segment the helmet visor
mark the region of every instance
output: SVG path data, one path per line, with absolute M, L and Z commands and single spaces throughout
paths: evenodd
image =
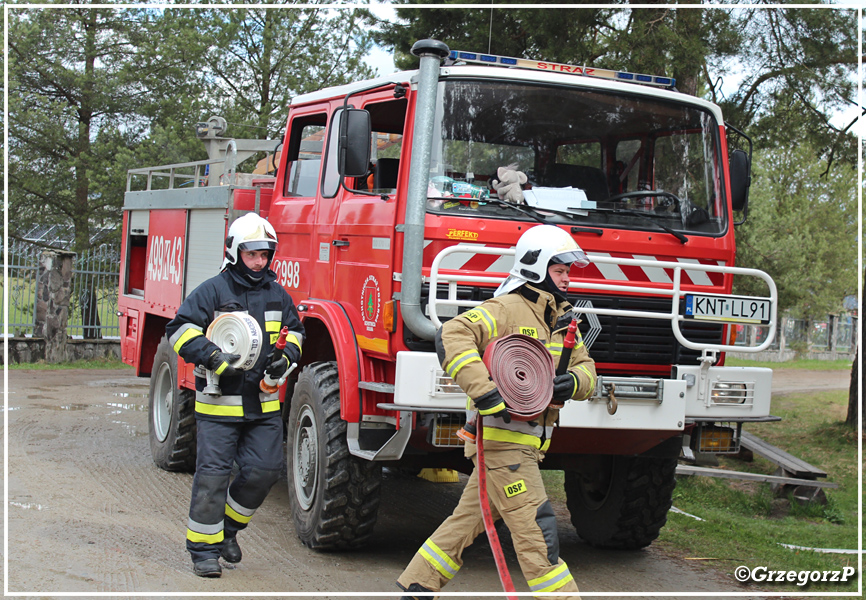
M 585 253 L 579 250 L 571 250 L 573 251 L 562 252 L 551 257 L 550 262 L 552 264 L 562 264 L 567 265 L 574 264 L 579 267 L 584 267 L 588 265 L 590 261 Z
M 238 246 L 239 250 L 253 251 L 254 250 L 268 250 L 272 252 L 275 250 L 276 244 L 271 241 L 254 241 L 246 242 L 242 243 Z

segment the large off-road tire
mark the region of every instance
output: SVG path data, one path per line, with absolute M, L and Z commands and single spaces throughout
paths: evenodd
M 332 550 L 361 547 L 371 537 L 377 516 L 381 483 L 381 464 L 350 455 L 346 436 L 347 424 L 341 419 L 338 373 L 335 363 L 317 362 L 309 365 L 302 371 L 295 386 L 287 423 L 287 461 L 288 489 L 294 525 L 298 536 L 305 545 L 316 550 Z
M 196 463 L 195 391 L 178 388 L 177 368 L 178 358 L 167 338 L 163 336 L 155 352 L 151 376 L 149 398 L 149 438 L 153 460 L 158 467 L 168 471 L 194 472 Z
M 642 548 L 653 542 L 666 522 L 667 515 L 672 503 L 672 496 L 675 485 L 676 458 L 625 457 L 621 456 L 599 456 L 591 467 L 578 471 L 565 471 L 564 483 L 571 520 L 579 536 L 591 545 L 602 548 L 632 550 Z

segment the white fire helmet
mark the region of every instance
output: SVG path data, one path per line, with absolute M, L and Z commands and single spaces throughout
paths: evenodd
M 584 267 L 589 264 L 589 259 L 569 233 L 558 227 L 551 225 L 538 225 L 526 231 L 516 243 L 514 264 L 507 278 L 494 293 L 494 297 L 509 293 L 525 283 L 542 283 L 546 278 L 550 264 L 573 264 L 579 267 Z
M 234 221 L 229 228 L 228 234 L 225 245 L 225 258 L 222 266 L 223 270 L 229 265 L 237 264 L 238 259 L 238 251 L 243 250 L 270 250 L 270 260 L 273 259 L 277 245 L 277 237 L 273 226 L 265 219 L 254 213 L 247 213 Z

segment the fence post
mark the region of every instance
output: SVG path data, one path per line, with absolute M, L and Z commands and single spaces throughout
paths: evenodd
M 37 292 L 35 326 L 34 336 L 44 338 L 46 346 L 45 352 L 46 362 L 57 363 L 66 360 L 66 350 L 68 311 L 72 289 L 72 281 L 75 253 L 57 250 L 47 250 L 42 253 L 37 274 Z

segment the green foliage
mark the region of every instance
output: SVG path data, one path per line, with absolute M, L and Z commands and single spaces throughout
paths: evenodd
M 207 68 L 206 89 L 211 102 L 211 111 L 224 117 L 233 125 L 233 136 L 251 138 L 281 137 L 288 103 L 293 96 L 323 88 L 373 76 L 373 70 L 363 62 L 371 47 L 370 34 L 364 25 L 372 19 L 366 9 L 332 11 L 318 7 L 313 3 L 306 8 L 272 9 L 261 7 L 222 9 L 181 9 L 169 11 L 172 19 L 180 19 L 187 33 L 196 33 L 184 42 Z
M 148 96 L 144 93 L 150 73 L 139 64 L 140 48 L 149 45 L 150 16 L 146 10 L 131 9 L 90 8 L 82 5 L 32 10 L 11 7 L 9 11 L 9 107 L 9 141 L 10 219 L 13 231 L 20 232 L 33 224 L 58 223 L 74 226 L 74 251 L 81 253 L 90 246 L 91 227 L 118 223 L 125 181 L 110 167 L 117 152 L 139 141 L 145 124 L 140 115 Z
M 748 221 L 738 230 L 738 265 L 762 269 L 772 276 L 778 288 L 780 312 L 787 310 L 795 317 L 836 313 L 841 309 L 841 301 L 844 296 L 857 293 L 857 199 L 855 187 L 856 174 L 852 168 L 841 166 L 824 175 L 825 166 L 814 160 L 812 150 L 805 145 L 762 151 L 755 156 Z M 735 281 L 735 293 L 763 294 L 762 284 L 754 278 L 740 278 Z
M 369 32 L 364 25 L 370 18 L 366 9 L 330 10 L 309 3 L 304 8 L 194 9 L 67 6 L 57 5 L 39 9 L 9 7 L 10 230 L 20 235 L 35 224 L 63 224 L 75 228 L 74 250 L 80 253 L 89 247 L 92 227 L 119 224 L 128 168 L 188 162 L 206 158 L 202 144 L 194 135 L 194 124 L 221 113 L 231 125 L 230 136 L 253 138 L 280 137 L 290 99 L 297 94 L 373 75 L 362 59 L 370 49 Z

